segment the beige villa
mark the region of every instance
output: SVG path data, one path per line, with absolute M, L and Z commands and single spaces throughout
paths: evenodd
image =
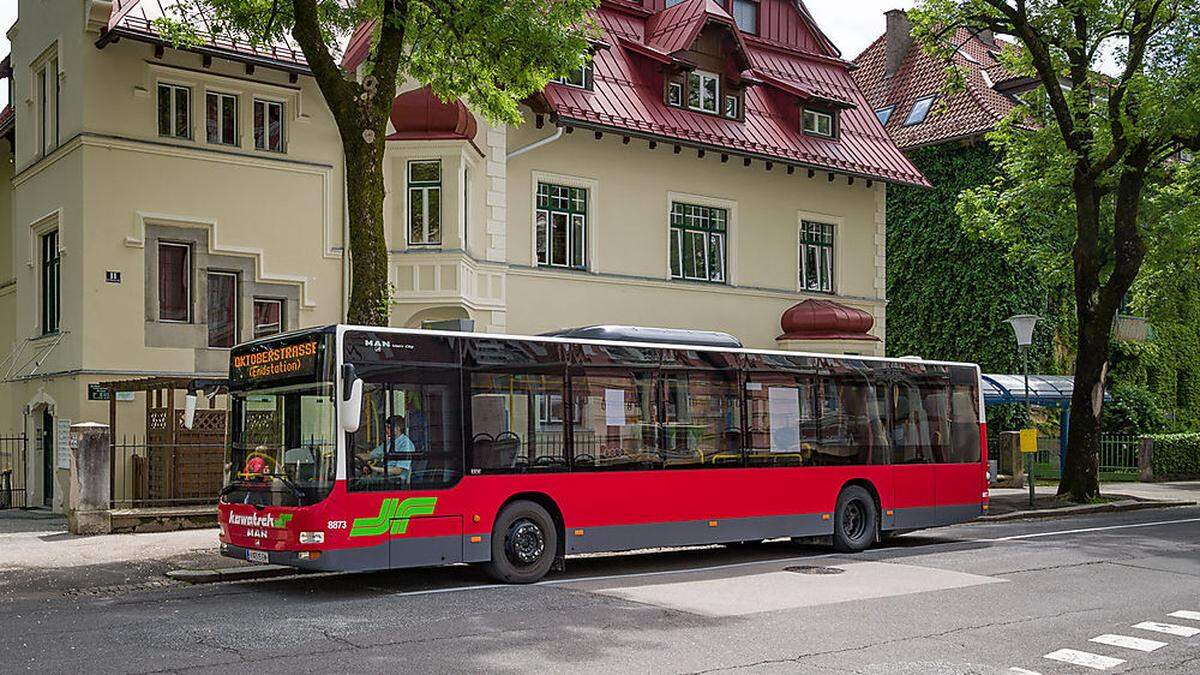
M 524 125 L 496 128 L 459 101 L 441 102 L 416 83 L 398 89 L 388 141 L 386 227 L 391 264 L 393 325 L 415 327 L 429 321 L 468 319 L 478 331 L 527 334 L 604 322 L 727 331 L 752 347 L 883 354 L 885 308 L 885 203 L 888 184 L 924 184 L 924 179 L 894 145 L 850 76 L 851 68 L 797 0 L 601 0 L 591 63 L 526 102 Z M 107 420 L 109 405 L 97 382 L 148 376 L 224 377 L 230 346 L 260 335 L 342 321 L 348 300 L 343 164 L 338 132 L 298 49 L 257 49 L 221 37 L 187 50 L 165 43 L 152 27 L 158 3 L 133 0 L 19 0 L 19 19 L 8 31 L 12 51 L 0 64 L 12 102 L 0 116 L 0 431 L 30 437 L 24 467 L 29 504 L 59 504 L 64 484 L 55 433 L 65 420 Z M 341 65 L 352 73 L 363 60 L 368 30 L 350 36 Z M 134 417 L 140 405 L 121 401 L 117 405 Z

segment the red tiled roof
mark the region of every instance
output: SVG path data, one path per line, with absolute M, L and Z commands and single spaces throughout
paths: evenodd
M 915 42 L 905 54 L 899 68 L 890 77 L 886 73 L 886 36 L 881 36 L 853 61 L 858 66 L 853 75 L 874 110 L 895 106 L 886 128 L 899 147 L 906 149 L 982 135 L 991 130 L 1019 104 L 1015 99 L 996 90 L 995 84 L 1013 78 L 996 57 L 1002 49 L 1017 47 L 1004 41 L 986 42 L 978 35 L 960 27 L 951 38 L 960 51 L 952 60 L 965 72 L 965 89 L 944 98 L 941 93 L 946 81 L 945 63 L 927 53 Z M 933 95 L 939 96 L 924 122 L 905 126 L 905 121 L 916 100 Z
M 15 123 L 15 118 L 14 109 L 12 103 L 8 103 L 0 112 L 0 135 L 6 134 Z
M 821 47 L 821 53 L 789 48 L 752 36 L 745 36 L 731 22 L 727 26 L 745 46 L 752 73 L 775 86 L 752 86 L 746 89 L 744 122 L 665 105 L 660 64 L 644 57 L 646 47 L 653 52 L 679 51 L 690 47 L 678 38 L 648 37 L 651 28 L 663 35 L 682 33 L 685 25 L 694 39 L 696 15 L 702 17 L 702 24 L 716 16 L 711 0 L 689 0 L 654 14 L 633 8 L 620 0 L 604 0 L 597 11 L 597 22 L 611 48 L 598 51 L 593 57 L 593 91 L 552 83 L 544 93 L 545 100 L 560 122 L 664 139 L 739 154 L 899 183 L 927 185 L 925 179 L 887 136 L 850 75 L 850 65 L 838 58 L 820 31 L 810 31 L 805 40 Z M 830 140 L 802 134 L 796 94 L 804 91 L 813 98 L 841 102 L 839 138 Z M 799 14 L 801 5 L 786 2 L 764 3 L 760 6 L 773 11 L 781 7 Z M 690 20 L 679 16 L 691 12 Z M 799 16 L 806 24 L 812 18 Z
M 366 60 L 370 52 L 372 37 L 376 24 L 375 20 L 361 22 L 352 34 L 348 41 L 340 64 L 342 69 L 348 71 L 355 71 L 360 64 Z

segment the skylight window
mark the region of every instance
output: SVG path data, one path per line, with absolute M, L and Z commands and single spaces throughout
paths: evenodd
M 936 96 L 928 96 L 917 100 L 905 121 L 905 126 L 915 125 L 924 122 L 928 115 Z
M 979 64 L 979 61 L 963 49 L 959 48 L 957 53 L 970 63 Z
M 886 125 L 890 119 L 897 106 L 893 105 L 876 110 L 875 113 L 881 125 Z

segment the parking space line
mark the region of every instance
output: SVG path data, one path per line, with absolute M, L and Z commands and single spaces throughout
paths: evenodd
M 1180 637 L 1192 637 L 1200 633 L 1200 628 L 1157 622 L 1147 621 L 1133 625 L 1132 628 L 1167 634 Z
M 1072 649 L 1060 649 L 1043 656 L 1044 658 L 1098 670 L 1105 670 L 1123 664 L 1125 660 Z
M 1124 529 L 1148 527 L 1186 523 L 1200 522 L 1200 518 L 1189 518 L 1143 523 L 1138 523 L 1075 529 L 1017 535 L 988 539 L 981 539 L 976 541 L 996 542 L 1021 540 L 1072 534 Z
M 1115 634 L 1105 634 L 1090 639 L 1091 642 L 1146 652 L 1151 652 L 1160 648 L 1167 646 L 1167 643 L 1154 640 Z
M 1169 614 L 1170 617 L 1178 618 L 1196 621 L 1200 621 L 1200 612 L 1187 610 L 1180 610 Z

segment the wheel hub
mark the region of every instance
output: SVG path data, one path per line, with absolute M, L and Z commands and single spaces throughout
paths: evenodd
M 545 551 L 545 535 L 538 524 L 528 519 L 522 518 L 514 522 L 510 527 L 507 534 L 505 544 L 506 555 L 513 563 L 521 565 L 530 565 L 538 561 Z
M 850 501 L 845 507 L 842 518 L 843 524 L 843 530 L 846 535 L 853 539 L 857 539 L 863 534 L 863 530 L 865 526 L 865 516 L 861 505 L 856 501 Z

